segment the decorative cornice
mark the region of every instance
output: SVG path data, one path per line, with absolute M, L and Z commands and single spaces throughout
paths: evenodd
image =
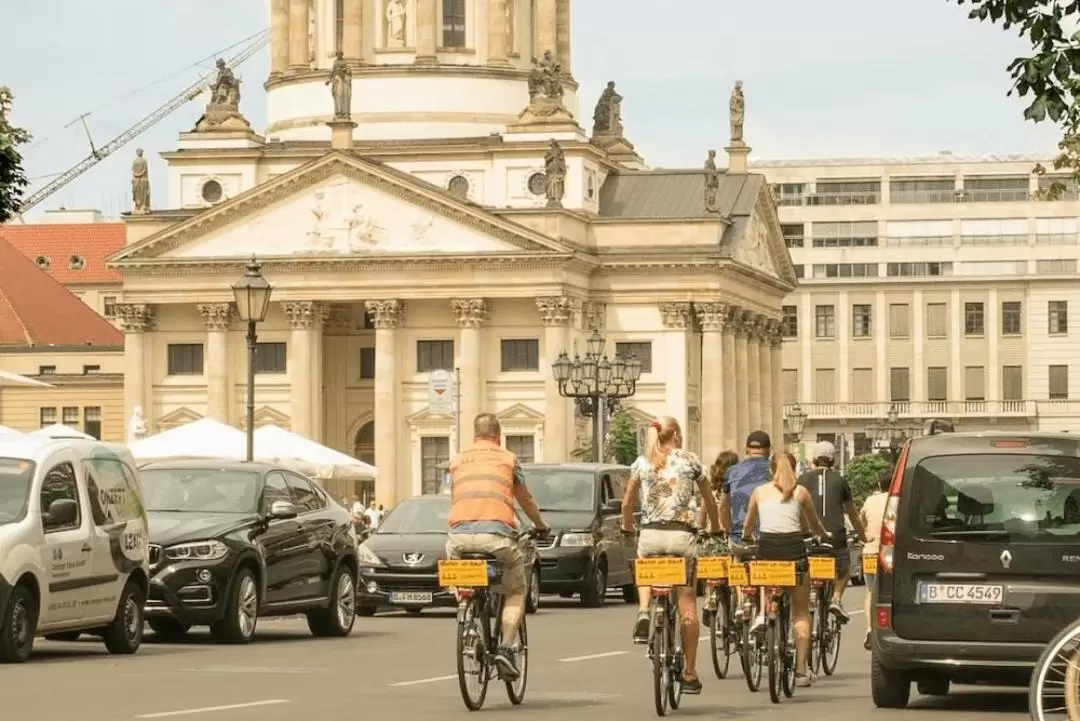
M 478 268 L 486 270 L 524 270 L 565 269 L 579 266 L 590 269 L 594 266 L 581 262 L 584 257 L 570 254 L 530 255 L 495 255 L 485 256 L 465 255 L 457 256 L 445 254 L 426 256 L 392 254 L 385 256 L 351 256 L 336 258 L 305 256 L 274 257 L 260 260 L 264 274 L 271 270 L 274 274 L 351 273 L 374 272 L 392 274 L 407 272 L 440 272 L 449 269 Z M 235 275 L 243 272 L 248 259 L 238 257 L 226 259 L 156 259 L 120 261 L 112 265 L 123 269 L 125 276 L 154 277 L 166 277 L 200 275 Z M 334 280 L 335 288 L 341 284 Z
M 154 306 L 150 304 L 134 303 L 119 304 L 115 306 L 117 316 L 120 320 L 121 330 L 125 333 L 141 333 L 154 330 L 156 318 Z
M 543 326 L 569 326 L 573 320 L 576 313 L 580 313 L 582 306 L 582 300 L 567 296 L 547 296 L 535 298 L 535 303 Z
M 455 63 L 434 63 L 427 65 L 415 65 L 410 62 L 406 65 L 396 64 L 353 65 L 352 69 L 354 80 L 369 77 L 386 78 L 426 76 L 446 77 L 451 76 L 527 81 L 531 70 L 513 67 L 496 67 L 484 65 L 467 65 Z M 297 72 L 291 71 L 287 74 L 273 75 L 268 78 L 263 87 L 268 92 L 274 89 L 291 85 L 323 85 L 329 78 L 331 72 L 327 69 L 309 69 Z M 564 87 L 574 90 L 578 90 L 578 82 L 568 75 L 563 75 L 562 80 Z M 452 51 L 438 51 L 438 54 L 453 57 L 462 54 Z M 407 49 L 402 52 L 408 53 Z
M 231 323 L 235 317 L 235 306 L 231 303 L 205 303 L 196 305 L 207 331 L 227 331 Z
M 323 326 L 329 317 L 330 309 L 329 304 L 319 301 L 286 301 L 281 304 L 286 316 L 289 327 L 293 330 L 321 330 Z
M 670 303 L 660 303 L 659 308 L 662 318 L 664 328 L 669 329 L 691 329 L 693 326 L 693 304 L 689 302 L 674 302 Z
M 490 312 L 490 305 L 486 299 L 480 298 L 473 299 L 451 299 L 450 303 L 452 311 L 460 328 L 478 328 L 485 324 Z
M 720 332 L 726 328 L 730 317 L 732 305 L 722 302 L 694 302 L 694 309 L 699 325 L 704 332 Z
M 397 328 L 404 319 L 406 309 L 404 301 L 393 299 L 368 301 L 365 302 L 365 309 L 376 330 L 392 330 Z
M 329 312 L 324 327 L 326 334 L 337 336 L 349 335 L 354 328 L 354 322 L 351 310 L 348 306 L 334 305 L 329 307 Z

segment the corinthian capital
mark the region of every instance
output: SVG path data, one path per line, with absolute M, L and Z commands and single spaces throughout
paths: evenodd
M 282 304 L 290 328 L 296 330 L 312 330 L 321 329 L 329 316 L 329 305 L 318 301 L 289 301 Z
M 543 326 L 562 326 L 569 325 L 572 321 L 576 312 L 580 312 L 582 305 L 580 300 L 566 296 L 548 296 L 544 297 L 536 297 L 535 303 Z
M 198 304 L 197 308 L 207 331 L 224 331 L 228 329 L 235 315 L 233 304 L 226 302 L 220 303 L 210 303 Z
M 140 333 L 150 331 L 154 329 L 156 317 L 154 306 L 149 304 L 120 304 L 115 307 L 121 324 L 121 328 L 124 333 Z
M 673 302 L 669 303 L 660 303 L 659 307 L 664 327 L 668 329 L 687 329 L 692 327 L 693 321 L 693 305 L 689 302 Z
M 365 306 L 366 313 L 377 330 L 396 329 L 404 318 L 405 312 L 405 305 L 404 301 L 393 299 L 366 301 Z
M 450 300 L 451 308 L 460 328 L 479 328 L 486 322 L 490 313 L 490 305 L 486 299 L 478 298 L 474 299 L 454 299 Z
M 721 302 L 710 302 L 700 303 L 694 302 L 694 309 L 698 322 L 702 330 L 714 332 L 723 330 L 730 315 L 731 307 L 729 304 Z

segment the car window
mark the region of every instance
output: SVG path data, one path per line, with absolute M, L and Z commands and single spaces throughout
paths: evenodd
M 18 522 L 25 518 L 28 509 L 35 469 L 35 464 L 31 461 L 21 459 L 5 458 L 0 458 L 0 525 Z
M 129 468 L 118 458 L 98 457 L 87 460 L 84 465 L 87 478 L 88 494 L 91 512 L 96 525 L 104 526 L 127 522 L 143 517 L 143 510 L 134 476 Z
M 293 495 L 282 473 L 274 471 L 266 475 L 263 493 L 262 508 L 264 513 L 268 512 L 273 503 L 279 501 L 285 501 L 291 503 L 295 503 Z
M 238 513 L 248 514 L 256 512 L 258 507 L 258 474 L 251 471 L 217 467 L 198 466 L 194 467 L 176 466 L 145 468 L 140 473 L 144 495 L 143 501 L 148 511 L 192 513 Z
M 325 505 L 322 497 L 307 479 L 291 474 L 286 474 L 288 485 L 291 490 L 297 506 L 301 513 L 315 511 L 322 509 Z
M 81 526 L 82 511 L 74 467 L 69 463 L 61 463 L 49 470 L 44 479 L 40 495 L 43 530 L 47 533 L 76 529 Z M 70 524 L 56 524 L 50 520 L 48 510 L 53 502 L 62 499 L 74 500 L 78 507 L 75 521 Z
M 611 475 L 614 497 L 620 500 L 624 497 L 628 485 L 629 475 L 629 470 L 621 470 L 612 473 Z
M 595 507 L 595 489 L 597 478 L 593 472 L 555 467 L 540 468 L 524 467 L 523 472 L 526 483 L 540 511 L 593 511 Z
M 606 473 L 601 476 L 601 503 L 605 504 L 615 496 L 614 486 L 611 474 Z

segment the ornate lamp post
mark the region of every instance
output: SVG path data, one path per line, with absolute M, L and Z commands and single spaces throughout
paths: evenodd
M 801 439 L 807 419 L 807 413 L 801 407 L 797 400 L 792 407 L 787 411 L 785 419 L 790 433 L 795 437 L 795 441 L 799 449 L 799 459 L 803 460 L 803 453 Z
M 886 418 L 882 421 L 869 426 L 868 430 L 877 441 L 888 443 L 890 458 L 891 462 L 895 464 L 904 441 L 909 439 L 912 425 L 900 419 L 899 409 L 896 404 L 890 404 Z
M 610 361 L 605 353 L 606 339 L 595 329 L 586 342 L 586 354 L 584 359 L 575 355 L 572 361 L 564 350 L 552 364 L 553 374 L 561 396 L 574 399 L 581 415 L 593 418 L 593 462 L 603 462 L 604 423 L 607 415 L 615 409 L 619 400 L 633 396 L 642 371 L 641 362 L 632 355 L 628 360 L 617 356 Z
M 256 325 L 265 319 L 269 306 L 272 287 L 261 274 L 261 266 L 253 256 L 251 260 L 246 266 L 244 276 L 232 286 L 238 314 L 241 320 L 247 323 L 247 397 L 246 410 L 247 460 L 252 462 L 254 455 L 254 404 L 255 382 L 255 358 L 257 350 L 257 342 Z

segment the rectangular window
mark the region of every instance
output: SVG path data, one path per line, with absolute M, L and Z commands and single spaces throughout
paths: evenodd
M 782 307 L 782 337 L 793 339 L 798 337 L 798 306 L 786 305 Z
M 255 359 L 255 372 L 259 374 L 284 374 L 287 370 L 287 344 L 283 342 L 265 342 L 257 343 Z
M 1037 260 L 1036 263 L 1035 273 L 1042 275 L 1073 274 L 1077 273 L 1077 259 L 1049 259 L 1047 260 Z
M 909 368 L 905 367 L 894 367 L 890 369 L 890 400 L 897 402 L 906 402 L 910 401 L 910 375 Z
M 875 394 L 874 389 L 875 382 L 873 369 L 869 368 L 855 368 L 852 370 L 851 391 L 851 401 L 858 403 L 866 403 L 873 402 Z
M 803 206 L 806 202 L 806 183 L 780 183 L 772 185 L 772 193 L 776 203 L 779 207 L 790 206 Z
M 836 401 L 835 380 L 836 376 L 835 369 L 831 368 L 819 368 L 815 369 L 814 382 L 814 396 L 815 402 L 824 403 L 832 403 Z
M 56 365 L 43 365 L 38 368 L 38 375 L 56 375 Z
M 104 317 L 111 319 L 116 317 L 116 310 L 117 298 L 114 296 L 104 296 L 103 301 L 103 313 Z
M 83 375 L 96 375 L 100 374 L 100 365 L 83 365 Z
M 443 11 L 442 16 L 442 48 L 467 48 L 466 21 L 466 0 L 442 0 Z
M 1003 366 L 1001 379 L 1002 385 L 1002 400 L 1007 401 L 1018 401 L 1023 400 L 1023 366 Z
M 501 372 L 523 372 L 539 370 L 539 339 L 502 339 L 501 344 Z M 644 373 L 644 361 L 642 361 Z
M 968 302 L 964 304 L 964 312 L 965 336 L 980 336 L 984 335 L 985 328 L 984 321 L 984 304 L 980 302 Z
M 1007 246 L 1026 245 L 1028 241 L 1028 220 L 1024 218 L 1012 219 L 962 220 L 960 229 L 962 246 Z
M 505 438 L 505 448 L 516 456 L 519 463 L 535 463 L 535 436 L 531 435 L 507 435 Z
M 42 407 L 39 411 L 40 428 L 41 426 L 43 428 L 58 422 L 57 415 L 57 411 L 55 407 Z
M 450 448 L 449 437 L 443 436 L 421 437 L 421 469 L 422 493 L 426 495 L 432 495 L 440 492 L 445 471 L 438 467 L 450 461 Z
M 831 305 L 817 305 L 815 308 L 815 337 L 823 339 L 831 339 L 835 337 L 835 306 Z
M 1019 301 L 1006 301 L 1002 303 L 1001 311 L 1002 327 L 1001 329 L 1002 335 L 1022 335 L 1022 303 Z
M 985 366 L 966 366 L 964 379 L 965 395 L 965 401 L 985 401 Z
M 886 246 L 893 247 L 909 248 L 916 247 L 944 247 L 953 245 L 953 234 L 952 221 L 934 221 L 921 220 L 917 221 L 887 221 L 886 226 Z
M 782 224 L 781 227 L 786 246 L 789 248 L 800 248 L 804 247 L 805 229 L 805 225 L 800 223 L 798 224 Z
M 986 176 L 982 177 L 968 176 L 964 178 L 961 198 L 966 202 L 1020 202 L 1029 200 L 1029 179 L 1027 175 L 1021 176 Z
M 889 304 L 889 334 L 890 338 L 906 338 L 910 337 L 910 305 L 905 303 Z
M 61 423 L 70 427 L 77 428 L 79 423 L 79 407 L 63 407 L 61 417 Z
M 615 345 L 615 356 L 628 360 L 632 357 L 636 358 L 641 364 L 643 373 L 652 373 L 652 347 L 651 342 L 636 342 L 617 342 Z
M 947 304 L 943 303 L 929 303 L 926 307 L 926 334 L 928 338 L 945 338 L 948 334 Z
M 1075 245 L 1077 241 L 1077 230 L 1078 226 L 1077 218 L 1036 218 L 1036 245 Z
M 200 343 L 188 343 L 184 344 L 168 344 L 167 349 L 167 372 L 169 376 L 182 375 L 202 375 L 204 371 L 204 346 Z
M 84 407 L 84 424 L 83 431 L 97 439 L 101 440 L 102 434 L 102 418 L 101 407 Z
M 879 263 L 831 263 L 829 264 L 813 264 L 812 269 L 812 278 L 817 279 L 846 278 L 870 278 L 879 276 Z
M 944 277 L 953 275 L 953 262 L 894 262 L 886 264 L 887 276 L 892 277 Z
M 360 380 L 373 380 L 375 377 L 375 347 L 360 347 Z
M 950 176 L 926 178 L 902 178 L 896 177 L 890 178 L 890 203 L 897 204 L 948 203 L 956 201 L 955 177 Z
M 782 379 L 783 403 L 793 403 L 798 401 L 800 396 L 799 385 L 799 374 L 797 369 L 782 369 Z
M 417 373 L 428 373 L 438 370 L 450 370 L 454 368 L 454 342 L 450 340 L 422 340 L 417 342 Z
M 1052 365 L 1048 367 L 1049 383 L 1049 399 L 1054 400 L 1067 400 L 1069 397 L 1069 367 L 1066 365 Z
M 1052 335 L 1066 335 L 1068 332 L 1068 301 L 1048 301 L 1048 333 Z
M 811 245 L 815 248 L 861 247 L 876 247 L 878 243 L 878 221 L 864 221 L 862 222 L 817 222 L 812 225 L 813 238 Z
M 850 180 L 816 180 L 815 185 L 815 193 L 809 199 L 809 205 L 873 205 L 880 202 L 881 181 L 877 179 L 854 179 Z
M 856 304 L 852 306 L 852 333 L 853 337 L 869 337 L 872 333 L 872 306 L 869 304 Z
M 930 402 L 944 402 L 948 400 L 948 369 L 944 367 L 929 367 L 927 370 L 927 400 Z

